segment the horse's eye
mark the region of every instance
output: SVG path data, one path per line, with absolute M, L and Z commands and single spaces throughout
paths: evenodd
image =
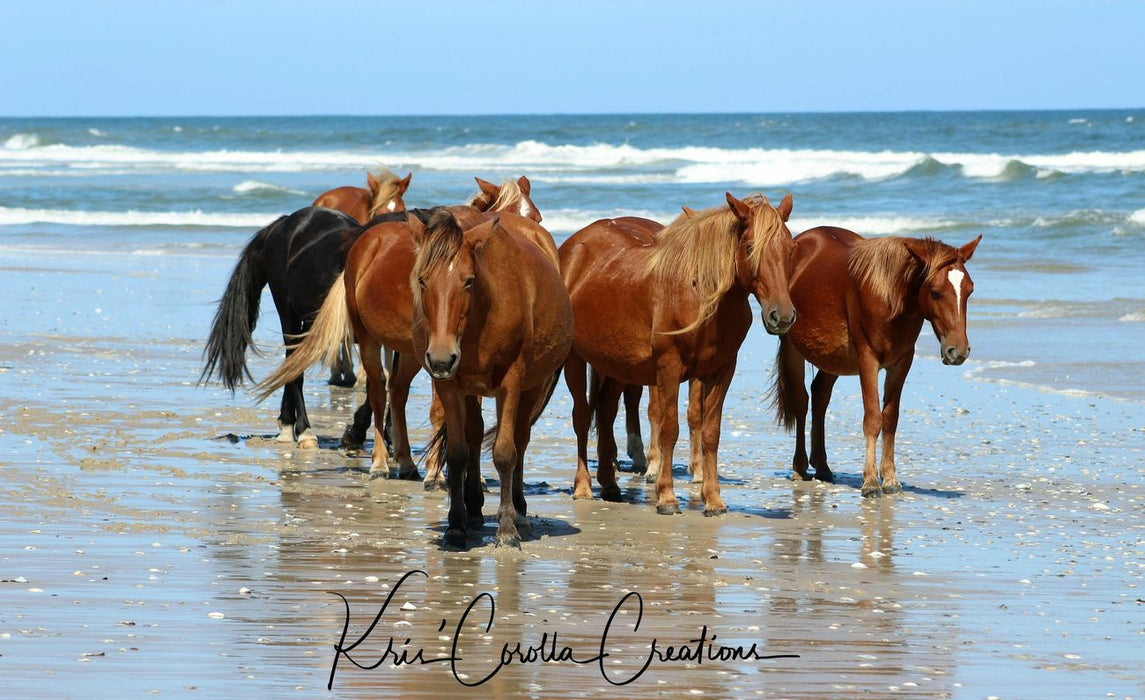
M 933 300 L 940 300 L 942 297 L 942 292 L 933 290 L 931 292 L 931 296 Z
M 463 289 L 470 289 L 474 281 L 474 277 L 470 276 L 465 279 L 463 285 Z
M 424 277 L 419 277 L 418 280 L 418 284 L 421 289 L 425 289 L 426 285 L 426 283 Z

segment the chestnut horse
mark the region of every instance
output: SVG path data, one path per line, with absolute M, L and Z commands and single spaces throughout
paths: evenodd
M 958 249 L 936 240 L 895 237 L 865 239 L 850 230 L 819 226 L 795 237 L 795 266 L 791 283 L 791 298 L 800 310 L 800 322 L 779 341 L 772 391 L 779 424 L 796 431 L 796 447 L 792 462 L 794 479 L 809 479 L 804 435 L 809 396 L 804 384 L 804 361 L 819 368 L 811 383 L 812 426 L 810 463 L 818 480 L 834 481 L 827 461 L 824 432 L 825 414 L 837 376 L 859 374 L 863 404 L 866 451 L 861 492 L 864 497 L 902 492 L 894 462 L 894 447 L 902 388 L 913 361 L 916 342 L 925 321 L 929 321 L 939 341 L 943 364 L 961 365 L 970 353 L 966 330 L 967 300 L 974 286 L 964 264 L 971 258 L 982 236 Z M 875 464 L 876 442 L 881 431 L 884 444 L 879 472 Z M 885 368 L 882 407 L 879 403 L 878 372 Z
M 681 215 L 670 225 L 656 232 L 656 223 L 630 217 L 598 221 L 575 233 L 560 248 L 561 270 L 571 297 L 576 324 L 573 349 L 565 366 L 565 378 L 573 397 L 573 421 L 579 447 L 573 498 L 592 497 L 587 461 L 587 436 L 597 397 L 586 397 L 586 364 L 619 384 L 656 386 L 660 419 L 658 436 L 663 460 L 669 465 L 678 435 L 677 400 L 680 382 L 693 378 L 700 379 L 703 463 L 702 495 L 705 515 L 718 515 L 728 510 L 721 497 L 716 471 L 722 404 L 734 373 L 738 350 L 753 320 L 747 297 L 753 294 L 761 304 L 764 327 L 773 334 L 785 333 L 795 322 L 795 311 L 788 294 L 792 239 L 786 223 L 793 204 L 789 194 L 776 209 L 758 193 L 740 201 L 727 192 L 727 206 Z M 598 415 L 598 478 L 603 499 L 620 500 L 615 477 L 615 444 L 611 437 L 614 408 Z M 679 513 L 670 469 L 660 469 L 657 481 L 657 513 Z
M 408 280 L 416 258 L 416 244 L 433 210 L 399 221 L 388 222 L 368 228 L 349 250 L 344 273 L 333 281 L 312 328 L 290 357 L 257 387 L 260 400 L 302 375 L 309 366 L 320 361 L 328 364 L 335 361 L 341 343 L 356 340 L 367 377 L 367 401 L 356 411 L 353 424 L 347 428 L 343 444 L 360 445 L 364 440 L 373 415 L 376 434 L 372 456 L 371 475 L 389 478 L 388 456 L 381 433 L 388 397 L 391 405 L 393 451 L 400 478 L 415 479 L 419 475 L 410 450 L 405 414 L 410 385 L 420 366 L 415 359 L 401 359 L 413 352 L 411 329 L 414 303 Z M 465 226 L 476 225 L 493 214 L 484 215 L 480 207 L 500 207 L 500 227 L 534 241 L 556 263 L 556 247 L 550 234 L 535 221 L 542 217 L 529 197 L 530 185 L 526 177 L 516 181 L 508 180 L 498 187 L 477 178 L 480 190 L 466 205 L 447 208 Z M 381 355 L 383 347 L 400 354 L 387 383 L 382 370 Z M 425 480 L 427 488 L 443 483 L 440 461 L 430 461 Z
M 402 196 L 408 189 L 412 177 L 412 173 L 401 179 L 383 166 L 376 177 L 373 173 L 367 173 L 368 189 L 350 186 L 344 186 L 327 191 L 314 200 L 312 206 L 329 208 L 341 211 L 356 219 L 361 224 L 367 224 L 375 215 L 404 211 L 405 207 Z
M 463 231 L 449 211 L 439 211 L 430 220 L 409 279 L 414 299 L 412 333 L 414 354 L 429 372 L 445 414 L 445 448 L 450 497 L 446 545 L 465 547 L 468 532 L 483 525 L 482 508 L 484 500 L 479 462 L 483 432 L 480 402 L 482 396 L 496 396 L 498 422 L 493 435 L 493 459 L 500 481 L 497 545 L 519 546 L 518 522 L 527 514 L 523 488 L 523 464 L 532 426 L 547 403 L 572 344 L 573 320 L 569 297 L 554 260 L 536 244 L 501 227 L 498 218 Z

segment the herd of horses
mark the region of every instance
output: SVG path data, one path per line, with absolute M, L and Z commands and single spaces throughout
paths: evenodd
M 780 339 L 770 396 L 780 423 L 796 432 L 793 478 L 833 481 L 825 450 L 824 419 L 834 383 L 840 374 L 860 376 L 866 448 L 862 496 L 899 493 L 893 453 L 901 393 L 923 324 L 931 322 L 944 364 L 959 365 L 969 356 L 965 309 L 974 285 L 965 267 L 982 236 L 958 248 L 930 238 L 886 237 L 867 239 L 845 229 L 823 226 L 792 236 L 787 224 L 793 206 L 790 193 L 776 207 L 758 192 L 702 211 L 688 208 L 670 224 L 630 216 L 594 221 L 557 246 L 533 201 L 527 177 L 495 184 L 476 178 L 479 190 L 464 204 L 407 210 L 402 199 L 411 182 L 384 170 L 368 176 L 369 189 L 341 187 L 260 230 L 243 249 L 219 305 L 206 346 L 202 380 L 217 377 L 232 391 L 250 377 L 246 363 L 264 286 L 269 286 L 281 323 L 287 358 L 256 389 L 261 400 L 282 389 L 278 439 L 316 448 L 302 393 L 303 373 L 318 361 L 333 367 L 332 383 L 353 382 L 350 348 L 357 343 L 368 395 L 341 439 L 346 447 L 362 447 L 371 421 L 375 429 L 370 475 L 390 477 L 392 460 L 400 478 L 417 479 L 405 416 L 411 381 L 423 367 L 432 377 L 435 436 L 427 450 L 426 487 L 447 486 L 450 496 L 446 545 L 461 547 L 482 527 L 484 492 L 479 455 L 489 446 L 500 480 L 497 543 L 518 545 L 527 510 L 523 488 L 523 465 L 530 434 L 562 375 L 572 396 L 577 453 L 573 498 L 592 498 L 586 443 L 594 420 L 598 435 L 596 475 L 602 499 L 620 501 L 613 425 L 623 396 L 628 418 L 628 453 L 656 485 L 656 510 L 662 514 L 679 513 L 671 465 L 679 433 L 678 388 L 688 381 L 692 476 L 700 485 L 705 516 L 725 513 L 717 472 L 722 406 L 753 317 L 749 299 L 756 298 L 765 330 Z M 645 459 L 637 411 L 643 386 L 649 387 L 650 448 Z M 480 409 L 483 396 L 496 398 L 496 425 L 486 430 Z M 812 448 L 808 457 L 804 429 L 810 399 Z M 817 368 L 808 395 L 804 375 L 806 362 Z M 886 370 L 880 404 L 878 371 Z M 883 439 L 881 459 L 876 468 L 877 439 Z M 390 446 L 383 434 L 390 419 Z

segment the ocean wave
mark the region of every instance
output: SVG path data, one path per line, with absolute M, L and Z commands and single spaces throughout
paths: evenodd
M 1136 224 L 1145 225 L 1145 209 L 1135 210 L 1128 218 L 1128 222 Z
M 1118 318 L 1118 322 L 1138 323 L 1145 322 L 1145 310 L 1142 311 L 1134 312 L 1123 315 Z
M 374 168 L 379 161 L 401 168 L 504 174 L 522 173 L 589 180 L 647 178 L 654 182 L 708 183 L 713 182 L 739 182 L 754 186 L 771 186 L 836 177 L 880 180 L 897 177 L 924 177 L 953 171 L 970 178 L 1007 180 L 1031 175 L 1042 178 L 1078 173 L 1145 172 L 1145 151 L 1117 152 L 1077 152 L 1052 155 L 940 153 L 909 151 L 855 151 L 851 150 L 699 147 L 641 148 L 627 144 L 553 145 L 529 139 L 512 144 L 472 144 L 424 150 L 385 149 L 366 151 L 251 151 L 247 150 L 163 151 L 111 144 L 80 146 L 41 143 L 37 135 L 21 133 L 9 137 L 0 151 L 0 173 L 12 168 L 66 168 L 90 171 L 127 168 L 138 171 L 291 172 Z
M 275 214 L 188 211 L 176 212 L 116 211 L 92 211 L 68 210 L 31 209 L 0 207 L 0 226 L 45 223 L 79 226 L 107 226 L 114 227 L 159 226 L 214 227 L 240 228 L 261 227 L 274 220 L 279 215 Z
M 245 194 L 265 192 L 273 192 L 284 193 L 294 195 L 304 195 L 304 192 L 280 185 L 277 185 L 256 180 L 245 180 L 231 188 L 237 194 Z

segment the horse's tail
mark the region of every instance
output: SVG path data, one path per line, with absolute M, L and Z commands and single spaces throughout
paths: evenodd
M 264 400 L 280 388 L 299 377 L 312 365 L 319 362 L 327 366 L 333 365 L 338 359 L 340 351 L 353 343 L 353 329 L 346 300 L 345 273 L 343 272 L 334 281 L 309 331 L 300 337 L 301 342 L 288 347 L 289 353 L 285 360 L 275 371 L 256 386 L 255 393 L 258 401 Z
M 776 424 L 783 426 L 785 430 L 790 431 L 794 429 L 797 417 L 792 408 L 794 388 L 788 379 L 787 364 L 789 357 L 785 350 L 784 343 L 789 342 L 780 337 L 775 363 L 773 369 L 773 378 L 772 383 L 767 393 L 767 399 L 776 413 Z
M 591 365 L 589 365 L 588 388 L 588 403 L 590 419 L 589 430 L 590 434 L 596 430 L 597 426 L 597 411 L 600 400 L 600 393 L 606 380 L 603 376 L 596 371 Z
M 232 393 L 247 378 L 251 377 L 246 362 L 246 350 L 253 347 L 253 334 L 258 318 L 262 290 L 267 282 L 264 266 L 264 249 L 267 238 L 277 229 L 287 217 L 282 216 L 255 234 L 242 251 L 220 300 L 204 350 L 205 366 L 199 378 L 200 384 L 216 375 Z
M 535 408 L 533 413 L 530 417 L 530 426 L 534 426 L 540 418 L 551 399 L 561 376 L 563 367 L 557 370 L 549 381 L 549 384 L 543 401 L 539 402 Z M 490 450 L 495 442 L 499 425 L 499 422 L 483 433 L 482 444 L 483 450 Z

